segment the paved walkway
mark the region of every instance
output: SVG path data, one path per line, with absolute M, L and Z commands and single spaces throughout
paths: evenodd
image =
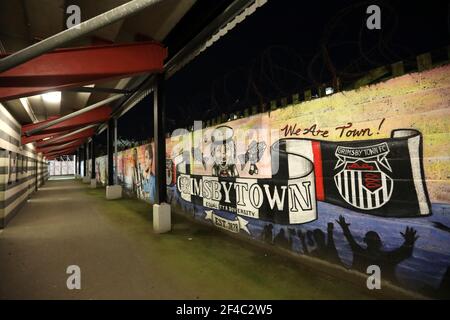
M 72 180 L 47 181 L 43 188 L 32 197 L 21 211 L 0 234 L 0 299 L 256 299 L 362 299 L 369 298 L 367 290 L 304 268 L 290 259 L 272 255 L 250 245 L 244 244 L 214 230 L 188 221 L 181 217 L 174 217 L 174 229 L 170 234 L 158 235 L 153 234 L 150 216 L 151 206 L 141 201 L 130 199 L 108 201 L 104 199 L 104 189 L 92 190 L 78 181 Z M 66 268 L 70 265 L 78 265 L 81 269 L 81 290 L 68 290 L 66 286 Z

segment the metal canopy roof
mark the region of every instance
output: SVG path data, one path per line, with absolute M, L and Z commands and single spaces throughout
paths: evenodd
M 122 97 L 109 102 L 110 116 L 119 117 L 151 92 L 152 73 L 162 71 L 144 66 L 146 57 L 142 49 L 157 41 L 168 48 L 168 58 L 164 66 L 168 78 L 227 32 L 266 2 L 266 0 L 164 0 L 134 15 L 97 30 L 64 46 L 75 49 L 65 49 L 45 54 L 28 62 L 28 66 L 33 65 L 53 65 L 51 73 L 46 79 L 38 69 L 26 68 L 27 63 L 0 74 L 0 101 L 17 120 L 26 128 L 32 128 L 32 124 L 65 116 L 81 110 L 122 93 Z M 0 1 L 0 54 L 4 56 L 27 47 L 66 29 L 65 24 L 66 17 L 65 8 L 67 3 L 63 0 L 21 1 Z M 126 0 L 105 0 L 99 1 L 75 0 L 70 2 L 81 8 L 83 22 L 129 1 Z M 38 131 L 32 135 L 41 139 L 32 139 L 23 132 L 23 143 L 37 142 L 38 149 L 54 156 L 57 149 L 61 152 L 73 152 L 78 145 L 66 141 L 86 141 L 86 136 L 75 140 L 60 139 L 55 141 L 65 148 L 42 148 L 44 138 L 49 137 Z M 83 49 L 87 53 L 133 46 L 136 50 L 129 49 L 128 55 L 137 60 L 138 67 L 132 70 L 125 56 L 114 55 L 113 50 L 109 52 L 114 59 L 101 62 L 106 56 L 92 54 L 88 57 L 83 58 Z M 39 93 L 54 89 L 61 90 L 61 99 L 58 103 L 45 101 Z M 76 62 L 70 64 L 71 68 L 78 70 L 69 75 L 63 59 L 58 60 L 54 58 L 68 52 L 81 54 L 71 56 Z M 57 133 L 53 132 L 51 139 L 57 139 L 81 128 L 79 126 L 65 127 Z M 99 119 L 97 133 L 106 128 L 105 120 Z M 28 72 L 25 76 L 16 70 Z M 115 45 L 115 43 L 128 43 L 128 45 Z M 100 67 L 92 71 L 94 64 Z

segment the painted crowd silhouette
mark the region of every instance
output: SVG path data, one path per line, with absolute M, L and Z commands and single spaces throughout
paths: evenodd
M 382 275 L 392 281 L 397 281 L 395 269 L 398 264 L 412 256 L 414 245 L 419 237 L 416 230 L 410 227 L 406 227 L 405 231 L 399 233 L 403 239 L 403 244 L 399 247 L 393 250 L 388 251 L 383 249 L 383 243 L 378 233 L 374 231 L 367 231 L 361 243 L 357 242 L 351 232 L 350 225 L 342 215 L 335 221 L 341 228 L 353 255 L 353 259 L 350 268 L 365 273 L 369 265 L 378 265 L 384 274 Z M 320 229 L 309 230 L 305 232 L 301 229 L 297 230 L 292 228 L 288 228 L 288 233 L 283 227 L 274 238 L 273 236 L 273 224 L 266 224 L 261 235 L 261 239 L 265 242 L 287 249 L 292 249 L 293 240 L 296 235 L 299 238 L 304 254 L 325 260 L 332 263 L 337 264 L 344 265 L 339 256 L 334 239 L 334 230 L 335 226 L 333 222 L 327 223 L 327 232 L 326 234 Z

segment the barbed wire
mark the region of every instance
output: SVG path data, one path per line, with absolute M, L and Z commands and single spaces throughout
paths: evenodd
M 402 57 L 412 55 L 412 49 L 391 43 L 399 23 L 399 18 L 395 8 L 386 1 L 365 1 L 345 7 L 334 15 L 324 27 L 321 33 L 318 47 L 314 51 L 298 50 L 285 45 L 270 45 L 245 66 L 238 67 L 225 73 L 212 81 L 208 90 L 200 90 L 191 95 L 182 103 L 176 105 L 171 118 L 169 114 L 169 126 L 181 124 L 174 119 L 183 119 L 187 124 L 196 119 L 208 119 L 215 115 L 223 113 L 231 113 L 256 104 L 260 105 L 274 99 L 285 97 L 293 93 L 302 91 L 306 88 L 319 86 L 325 83 L 337 84 L 337 78 L 342 83 L 352 82 L 364 76 L 371 68 L 399 61 Z M 379 5 L 383 13 L 383 26 L 381 30 L 368 30 L 366 26 L 366 8 L 373 4 Z M 361 19 L 354 19 L 357 14 Z

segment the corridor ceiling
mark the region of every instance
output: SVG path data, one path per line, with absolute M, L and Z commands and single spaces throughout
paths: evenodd
M 147 61 L 147 56 L 139 56 L 138 50 L 157 50 L 158 59 L 164 52 L 155 47 L 166 48 L 164 69 L 168 62 L 178 61 L 170 66 L 173 73 L 205 49 L 257 8 L 267 0 L 166 0 L 145 9 L 135 15 L 97 30 L 64 46 L 69 53 L 68 57 L 76 57 L 85 70 L 91 71 L 89 64 L 102 64 L 100 60 L 79 58 L 84 49 L 105 48 L 106 54 L 97 56 L 105 60 L 115 69 L 122 61 L 119 55 L 112 55 L 117 61 L 106 58 L 109 52 L 113 52 L 117 46 L 131 53 L 130 57 Z M 0 74 L 0 102 L 22 126 L 22 131 L 37 127 L 42 122 L 73 113 L 120 93 L 124 95 L 108 104 L 112 114 L 120 108 L 137 93 L 142 90 L 142 86 L 152 73 L 163 71 L 153 65 L 141 61 L 130 73 L 122 70 L 100 80 L 87 83 L 80 80 L 71 83 L 80 85 L 57 87 L 61 94 L 61 99 L 52 102 L 40 95 L 48 90 L 39 80 L 39 74 L 32 74 L 31 83 L 27 83 L 26 87 L 32 87 L 36 90 L 26 90 L 29 94 L 10 94 L 11 88 L 17 86 L 8 82 L 8 71 Z M 1 0 L 0 5 L 0 58 L 18 51 L 67 29 L 66 21 L 69 16 L 65 11 L 68 5 L 78 5 L 81 11 L 81 20 L 85 21 L 125 3 L 130 0 Z M 67 63 L 67 56 L 57 55 L 60 49 L 30 60 L 31 68 L 25 68 L 27 63 L 9 70 L 17 70 L 21 67 L 27 71 L 36 72 L 35 65 L 45 60 L 61 72 Z M 30 139 L 22 133 L 22 143 L 36 142 L 38 144 L 48 145 L 50 141 Z M 99 125 L 103 124 L 108 120 L 100 115 L 94 124 Z M 66 135 L 81 127 L 77 126 L 59 133 Z M 27 79 L 19 73 L 18 79 Z M 74 80 L 80 74 L 73 74 Z M 1 92 L 8 92 L 3 97 Z
M 12 53 L 66 29 L 65 23 L 68 16 L 65 12 L 65 7 L 70 4 L 78 5 L 81 10 L 82 22 L 127 2 L 126 0 L 103 0 L 99 1 L 83 0 L 66 1 L 62 0 L 7 0 L 0 2 L 0 40 L 6 53 Z M 161 42 L 192 6 L 196 0 L 167 0 L 153 7 L 145 9 L 136 15 L 98 30 L 88 36 L 71 43 L 69 47 L 79 47 L 100 44 L 123 43 L 133 42 L 137 39 L 153 40 Z M 80 109 L 87 105 L 105 99 L 110 94 L 104 93 L 86 93 L 63 91 L 61 103 L 50 103 L 43 101 L 40 95 L 28 97 L 28 101 L 36 119 L 32 119 L 26 109 L 19 106 L 23 103 L 19 100 L 7 101 L 4 105 L 20 123 L 28 123 L 34 120 L 41 121 L 51 116 L 67 114 Z M 120 88 L 131 87 L 139 82 L 140 76 L 102 83 L 102 87 L 113 88 Z

